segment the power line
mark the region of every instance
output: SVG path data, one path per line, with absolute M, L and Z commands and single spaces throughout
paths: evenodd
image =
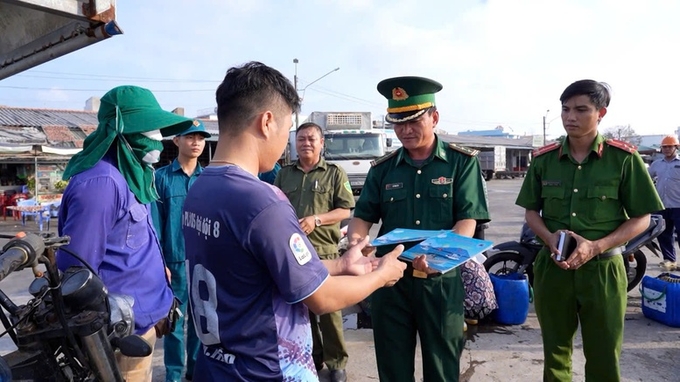
M 128 78 L 123 77 L 117 78 L 98 78 L 76 77 L 71 77 L 68 75 L 60 77 L 49 76 L 33 75 L 17 75 L 17 77 L 32 78 L 43 78 L 55 80 L 83 81 L 92 81 L 106 82 L 127 81 L 149 82 L 158 83 L 178 83 L 182 82 L 195 83 L 219 83 L 219 81 L 195 80 L 182 80 L 168 79 L 154 78 L 156 79 Z
M 122 76 L 98 74 L 84 73 L 55 72 L 49 71 L 33 71 L 30 73 L 47 74 L 62 76 L 74 76 L 88 78 L 102 78 L 121 80 L 131 80 L 154 81 L 177 82 L 189 82 L 212 83 L 217 83 L 222 82 L 217 80 L 197 79 L 179 79 L 173 78 L 151 77 L 138 77 Z M 37 77 L 31 74 L 20 74 L 16 77 Z M 49 78 L 60 79 L 53 77 L 46 76 L 48 77 L 38 77 L 39 78 Z
M 60 91 L 83 92 L 106 92 L 112 89 L 81 89 L 47 88 L 37 87 L 15 86 L 7 85 L 9 86 L 0 85 L 0 88 L 14 89 L 23 90 L 37 90 L 54 91 L 52 90 Z M 216 89 L 186 89 L 164 90 L 150 90 L 155 93 L 172 93 L 195 92 L 214 92 Z

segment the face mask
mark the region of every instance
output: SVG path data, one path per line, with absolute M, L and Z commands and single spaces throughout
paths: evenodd
M 151 164 L 158 163 L 160 159 L 160 155 L 163 149 L 163 145 L 161 141 L 146 137 L 147 133 L 143 133 L 139 134 L 134 134 L 124 135 L 125 141 L 138 160 L 144 164 L 150 165 Z
M 151 131 L 142 133 L 140 133 L 148 138 L 158 141 L 162 141 L 163 136 L 162 135 L 160 131 L 161 130 L 155 130 Z
M 160 160 L 161 150 L 157 150 L 155 149 L 148 152 L 141 158 L 142 162 L 146 163 L 147 164 L 154 164 L 159 162 Z

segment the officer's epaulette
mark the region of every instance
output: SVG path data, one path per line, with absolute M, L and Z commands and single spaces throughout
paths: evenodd
M 453 143 L 449 143 L 448 147 L 452 149 L 467 155 L 471 156 L 475 156 L 480 152 L 477 150 L 473 149 L 462 146 L 459 146 Z
M 555 150 L 561 147 L 561 142 L 557 141 L 552 143 L 533 150 L 532 155 L 534 158 L 536 157 Z
M 637 148 L 636 146 L 624 141 L 613 139 L 607 139 L 606 142 L 609 145 L 617 148 L 632 154 L 633 153 L 637 152 Z
M 395 150 L 373 161 L 371 161 L 371 165 L 372 167 L 380 164 L 386 161 L 391 158 L 397 154 L 398 150 Z

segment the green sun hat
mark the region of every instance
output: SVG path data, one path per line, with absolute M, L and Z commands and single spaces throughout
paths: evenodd
M 182 133 L 193 125 L 194 120 L 163 110 L 150 90 L 135 86 L 125 85 L 111 89 L 102 97 L 98 117 L 98 128 L 85 138 L 83 150 L 71 158 L 63 174 L 63 179 L 67 180 L 71 177 L 94 166 L 106 153 L 116 141 L 120 152 L 129 153 L 130 149 L 120 139 L 116 139 L 119 135 L 130 136 L 137 134 L 159 130 L 163 136 L 172 136 Z
M 408 76 L 385 79 L 377 84 L 377 89 L 388 101 L 386 120 L 392 123 L 403 123 L 418 118 L 429 109 L 435 106 L 435 93 L 440 91 L 444 87 L 438 82 L 424 77 Z
M 124 134 L 142 133 L 156 130 L 160 130 L 164 137 L 177 135 L 192 126 L 193 120 L 162 109 L 152 92 L 147 89 L 135 86 L 119 86 L 109 91 L 102 97 L 98 117 L 100 123 L 116 119 L 117 107 L 121 113 Z

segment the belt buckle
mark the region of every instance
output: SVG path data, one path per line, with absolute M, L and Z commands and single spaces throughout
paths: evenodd
M 416 278 L 427 279 L 428 277 L 427 273 L 425 272 L 414 269 L 413 270 L 412 276 Z

